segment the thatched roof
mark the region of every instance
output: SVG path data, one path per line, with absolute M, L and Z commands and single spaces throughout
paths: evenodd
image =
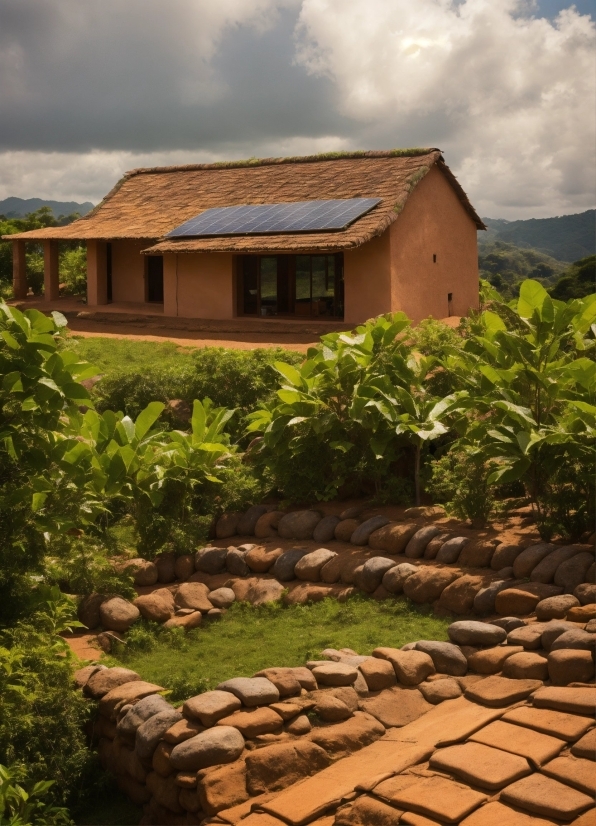
M 11 240 L 160 239 L 173 229 L 206 209 L 225 206 L 364 197 L 382 198 L 381 203 L 341 232 L 179 239 L 165 239 L 146 251 L 155 252 L 245 251 L 338 250 L 356 247 L 381 234 L 398 216 L 415 185 L 435 166 L 446 176 L 464 207 L 479 229 L 485 228 L 458 182 L 446 165 L 439 149 L 400 150 L 342 153 L 294 158 L 268 159 L 224 163 L 138 169 L 128 172 L 93 211 L 68 226 L 47 228 L 6 236 Z

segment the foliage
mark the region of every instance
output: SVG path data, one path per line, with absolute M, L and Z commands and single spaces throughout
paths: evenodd
M 434 616 L 428 607 L 416 606 L 404 598 L 377 601 L 359 594 L 342 603 L 330 598 L 317 603 L 285 607 L 279 604 L 271 604 L 259 607 L 236 603 L 216 622 L 207 623 L 174 639 L 162 626 L 150 623 L 136 623 L 126 637 L 126 644 L 111 659 L 112 664 L 126 666 L 142 674 L 144 679 L 169 687 L 177 686 L 176 692 L 168 696 L 176 704 L 197 692 L 212 689 L 224 680 L 241 675 L 251 674 L 270 666 L 298 666 L 310 659 L 317 659 L 324 648 L 348 646 L 362 654 L 368 654 L 379 645 L 398 647 L 414 639 L 447 639 L 446 629 L 451 620 Z
M 593 358 L 595 343 L 596 295 L 563 303 L 550 298 L 543 287 L 536 281 L 528 280 L 521 285 L 519 301 L 500 306 L 496 303 L 479 318 L 479 332 L 469 338 L 464 351 L 452 354 L 446 361 L 447 368 L 455 372 L 468 388 L 468 400 L 461 403 L 462 416 L 457 425 L 462 436 L 457 445 L 475 449 L 482 461 L 498 463 L 488 479 L 490 485 L 521 480 L 533 505 L 541 535 L 547 539 L 556 533 L 577 538 L 594 522 L 594 484 L 593 471 L 595 455 L 596 411 L 594 394 L 596 367 Z M 505 323 L 513 313 L 515 324 Z
M 531 219 L 512 221 L 496 219 L 483 219 L 488 228 L 488 233 L 479 233 L 479 243 L 481 247 L 485 245 L 484 238 L 488 243 L 497 240 L 523 248 L 531 248 L 549 255 L 558 260 L 563 262 L 576 260 L 592 253 L 596 245 L 595 228 L 596 211 L 592 209 L 581 213 L 541 219 Z
M 23 773 L 0 764 L 0 826 L 58 826 L 62 824 L 69 826 L 73 823 L 66 809 L 56 806 L 44 799 L 55 781 L 40 781 L 33 783 L 24 781 L 22 777 Z
M 307 359 L 299 369 L 279 362 L 274 365 L 282 377 L 282 385 L 275 398 L 248 416 L 248 432 L 263 435 L 249 448 L 248 456 L 260 470 L 269 472 L 276 486 L 286 497 L 297 501 L 310 499 L 313 495 L 320 499 L 331 499 L 349 484 L 352 491 L 357 493 L 368 487 L 379 494 L 383 479 L 389 478 L 400 456 L 402 444 L 387 436 L 387 429 L 376 430 L 377 421 L 360 396 L 360 386 L 372 376 L 410 374 L 407 360 L 412 352 L 401 336 L 410 324 L 402 312 L 393 316 L 383 316 L 358 327 L 354 334 L 332 333 L 322 337 L 321 344 L 308 350 Z
M 565 269 L 565 263 L 558 260 L 536 249 L 528 249 L 498 240 L 491 243 L 484 243 L 479 246 L 479 265 L 480 277 L 490 282 L 499 292 L 502 296 L 509 299 L 516 296 L 521 282 L 525 279 L 530 278 L 538 280 L 546 286 L 552 286 Z
M 474 527 L 483 527 L 495 510 L 495 490 L 487 482 L 492 467 L 481 460 L 471 450 L 453 449 L 429 464 L 430 477 L 426 483 L 426 489 L 432 497 L 434 502 L 441 502 L 445 504 L 447 512 L 460 519 L 469 519 Z
M 596 280 L 596 255 L 592 255 L 574 262 L 563 273 L 552 289 L 549 290 L 551 297 L 560 300 L 567 301 L 571 299 L 584 297 L 594 292 Z
M 0 636 L 0 763 L 11 768 L 13 779 L 27 779 L 26 789 L 31 789 L 30 784 L 43 783 L 38 789 L 48 794 L 52 806 L 69 802 L 78 780 L 85 771 L 89 757 L 82 729 L 89 713 L 89 703 L 72 686 L 71 653 L 66 641 L 59 635 L 80 624 L 74 618 L 74 603 L 55 588 L 40 585 L 33 594 L 29 606 L 29 619 L 10 630 L 4 630 Z M 58 823 L 71 821 L 51 818 L 51 808 L 46 810 L 48 819 L 44 821 L 41 813 L 35 812 L 33 823 Z M 26 803 L 18 791 L 13 801 L 17 813 Z
M 73 295 L 80 295 L 86 293 L 87 279 L 87 258 L 85 246 L 77 246 L 62 250 L 59 259 L 59 265 L 60 281 L 64 286 L 65 293 Z

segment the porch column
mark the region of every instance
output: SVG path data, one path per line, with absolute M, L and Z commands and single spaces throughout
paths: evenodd
M 13 288 L 14 298 L 20 300 L 26 298 L 28 290 L 26 271 L 25 244 L 25 240 L 15 240 L 12 242 L 13 264 Z
M 44 295 L 46 301 L 53 301 L 59 299 L 59 269 L 58 242 L 54 240 L 44 240 Z
M 97 240 L 87 240 L 87 301 L 89 306 L 103 305 L 108 303 L 107 288 L 107 259 L 106 242 Z
M 177 255 L 173 254 L 165 254 L 163 257 L 163 275 L 164 297 L 164 316 L 178 316 L 178 298 L 177 293 L 178 289 L 177 278 Z

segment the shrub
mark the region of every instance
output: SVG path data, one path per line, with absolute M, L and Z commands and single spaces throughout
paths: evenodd
M 495 509 L 494 489 L 487 483 L 492 467 L 470 451 L 453 449 L 441 457 L 431 462 L 429 467 L 430 477 L 426 483 L 426 489 L 433 498 L 433 502 L 444 502 L 447 512 L 461 519 L 468 519 L 474 527 L 483 527 Z
M 83 245 L 77 247 L 66 249 L 61 252 L 59 264 L 60 281 L 64 286 L 64 290 L 67 294 L 78 295 L 86 293 L 87 279 L 87 268 L 86 249 Z

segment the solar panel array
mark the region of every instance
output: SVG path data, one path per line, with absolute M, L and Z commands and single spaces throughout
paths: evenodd
M 351 199 L 309 201 L 259 205 L 247 205 L 208 209 L 169 232 L 167 237 L 177 238 L 184 237 L 192 237 L 294 233 L 343 230 L 357 219 L 375 207 L 382 201 L 378 198 L 355 198 Z

